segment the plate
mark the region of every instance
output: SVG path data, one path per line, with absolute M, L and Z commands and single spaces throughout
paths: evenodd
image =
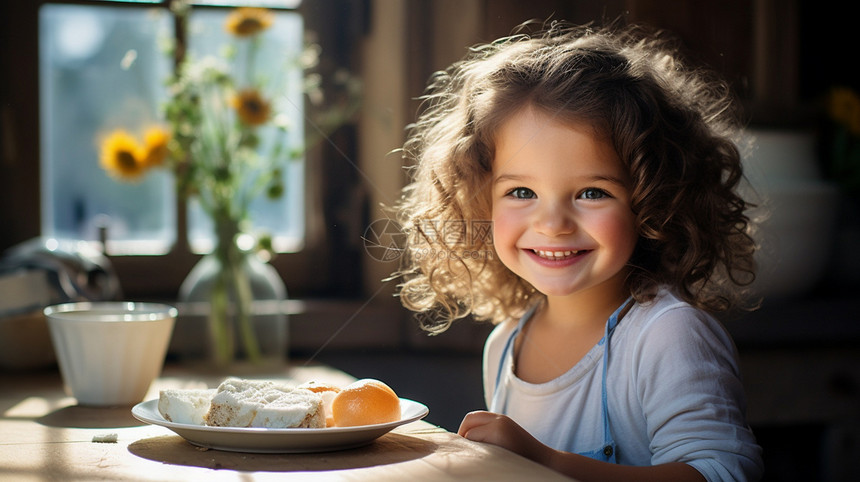
M 253 428 L 208 426 L 170 422 L 164 419 L 157 407 L 158 399 L 141 402 L 132 408 L 132 415 L 140 421 L 169 428 L 192 444 L 202 447 L 235 452 L 266 453 L 300 453 L 333 451 L 353 448 L 368 444 L 396 427 L 422 419 L 429 413 L 429 409 L 421 403 L 407 399 L 400 398 L 401 412 L 401 420 L 387 423 L 350 427 L 308 428 Z

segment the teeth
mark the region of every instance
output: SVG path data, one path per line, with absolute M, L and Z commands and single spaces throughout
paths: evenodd
M 553 260 L 556 259 L 561 259 L 580 253 L 576 250 L 554 251 L 534 250 L 535 253 L 542 258 Z

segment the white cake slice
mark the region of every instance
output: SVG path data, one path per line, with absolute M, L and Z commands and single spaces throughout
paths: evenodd
M 205 424 L 213 426 L 283 428 L 324 428 L 326 424 L 322 398 L 318 395 L 305 389 L 300 389 L 266 380 L 260 381 L 230 378 L 221 383 L 211 401 L 208 413 L 204 416 Z
M 166 389 L 160 391 L 158 405 L 158 409 L 165 420 L 177 423 L 204 425 L 204 417 L 209 410 L 211 401 L 216 393 L 216 389 Z

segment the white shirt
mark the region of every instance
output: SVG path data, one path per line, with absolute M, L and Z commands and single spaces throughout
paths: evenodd
M 696 468 L 710 481 L 760 479 L 763 469 L 760 449 L 745 419 L 745 396 L 739 372 L 736 349 L 729 335 L 716 319 L 667 293 L 662 292 L 654 301 L 645 305 L 635 304 L 619 322 L 611 338 L 606 380 L 610 429 L 617 446 L 617 462 L 626 465 L 654 465 L 670 462 L 685 462 Z M 519 379 L 513 372 L 513 359 L 508 356 L 502 369 L 498 397 L 504 400 L 505 413 L 543 443 L 558 450 L 581 453 L 602 447 L 604 434 L 601 398 L 603 344 L 597 344 L 568 372 L 546 383 L 532 384 Z M 506 344 L 519 320 L 510 320 L 497 326 L 487 340 L 484 352 L 484 383 L 487 406 L 492 410 L 501 408 L 492 406 L 497 374 Z

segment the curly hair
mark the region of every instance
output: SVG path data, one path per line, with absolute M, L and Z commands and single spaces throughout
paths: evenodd
M 497 130 L 509 118 L 529 105 L 563 122 L 587 122 L 607 136 L 631 176 L 632 207 L 639 239 L 628 265 L 627 287 L 637 301 L 648 302 L 664 285 L 693 305 L 712 312 L 729 309 L 740 301 L 743 287 L 754 281 L 754 245 L 747 211 L 751 206 L 735 192 L 742 175 L 740 154 L 733 138 L 740 124 L 730 86 L 706 71 L 684 66 L 673 43 L 662 35 L 633 26 L 620 29 L 555 24 L 536 35 L 519 34 L 474 48 L 466 58 L 432 77 L 423 99 L 423 112 L 409 128 L 403 157 L 412 163 L 410 181 L 398 205 L 398 219 L 408 239 L 398 292 L 405 307 L 423 314 L 425 330 L 443 332 L 454 320 L 468 316 L 497 323 L 518 315 L 543 295 L 506 268 L 493 254 L 492 241 L 483 227 L 491 217 L 490 183 Z

